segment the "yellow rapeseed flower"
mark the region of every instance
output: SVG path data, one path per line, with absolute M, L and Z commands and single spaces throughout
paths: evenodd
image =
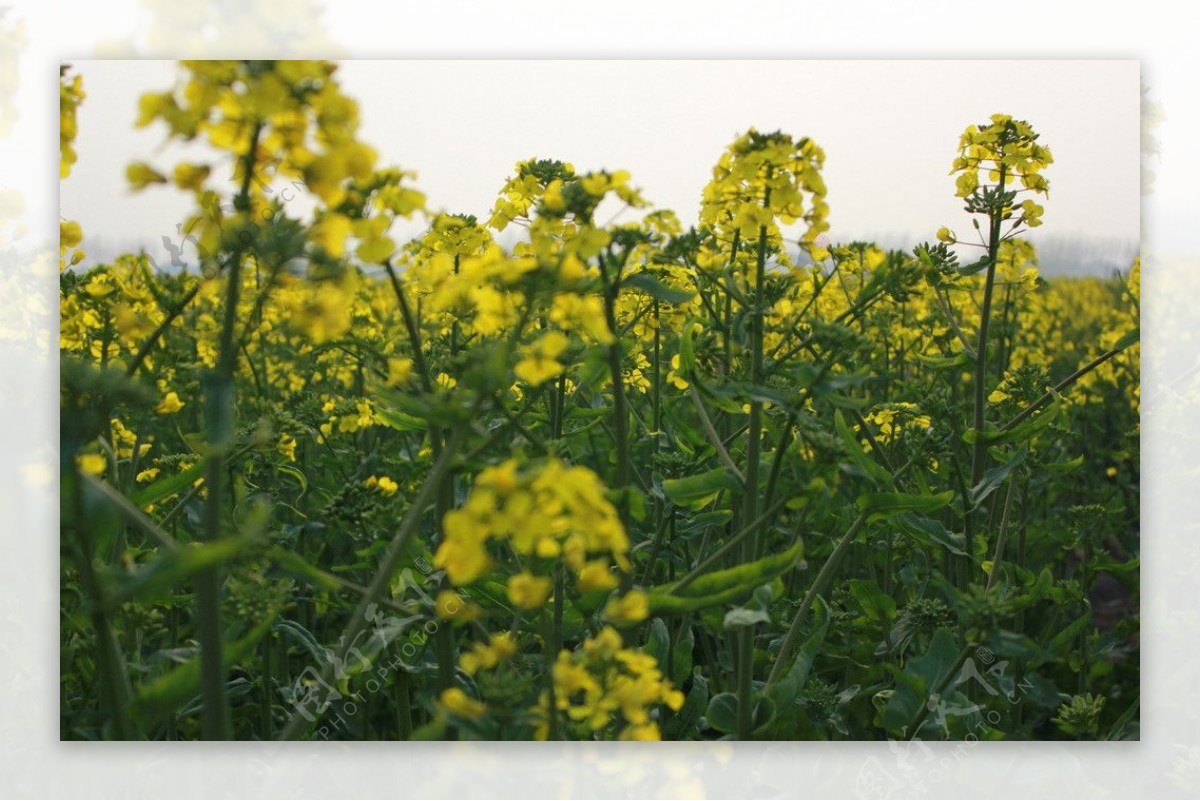
M 107 460 L 104 455 L 95 453 L 80 454 L 76 459 L 79 469 L 84 473 L 95 476 L 101 475 L 105 470 L 107 466 Z
M 542 608 L 553 590 L 553 583 L 550 578 L 535 576 L 525 571 L 514 575 L 509 578 L 507 588 L 507 595 L 510 602 L 515 606 L 524 610 L 536 610 Z
M 410 358 L 388 358 L 388 372 L 387 385 L 393 387 L 406 383 L 411 375 L 414 361 Z
M 606 604 L 603 614 L 604 619 L 617 625 L 627 625 L 639 622 L 649 617 L 649 608 L 648 599 L 645 593 L 639 590 L 631 590 L 624 595 L 613 599 Z
M 156 412 L 160 414 L 173 414 L 181 410 L 185 404 L 181 401 L 176 392 L 172 391 L 165 395 L 156 407 Z
M 491 670 L 515 654 L 517 650 L 516 644 L 512 637 L 511 632 L 502 632 L 491 635 L 489 644 L 474 643 L 469 651 L 463 653 L 459 659 L 460 666 L 468 675 L 475 675 L 479 670 Z
M 443 589 L 438 594 L 435 601 L 435 613 L 438 619 L 461 622 L 469 622 L 476 619 L 482 612 L 481 608 L 469 599 L 453 590 Z
M 293 462 L 296 461 L 295 451 L 297 443 L 294 437 L 287 432 L 282 433 L 276 446 L 277 451 L 289 461 Z
M 454 687 L 444 690 L 440 697 L 440 701 L 447 710 L 458 716 L 470 719 L 477 719 L 486 713 L 487 707 L 481 702 L 471 698 L 460 688 Z

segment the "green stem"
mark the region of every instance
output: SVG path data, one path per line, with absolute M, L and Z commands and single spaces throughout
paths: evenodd
M 864 512 L 857 517 L 838 543 L 814 580 L 797 611 L 781 645 L 780 650 L 767 681 L 768 687 L 778 681 L 785 671 L 806 617 L 818 595 L 823 592 L 848 548 L 866 522 L 868 514 Z
M 1004 553 L 1007 535 L 1010 509 L 1014 494 L 1014 489 L 1016 484 L 1015 475 L 1009 479 L 1008 486 L 992 561 L 991 569 L 984 592 L 990 592 L 995 583 Z
M 205 405 L 207 442 L 210 450 L 206 462 L 206 487 L 207 493 L 202 540 L 210 542 L 220 539 L 222 527 L 226 452 L 231 443 L 235 426 L 234 375 L 238 354 L 234 337 L 241 285 L 241 264 L 245 246 L 239 243 L 228 260 L 227 285 L 215 372 L 210 377 Z M 221 577 L 219 568 L 213 567 L 199 572 L 194 580 L 197 612 L 197 638 L 200 646 L 202 715 L 201 737 L 206 740 L 225 740 L 230 738 L 229 710 L 225 692 L 225 669 L 223 657 L 223 630 L 220 617 L 220 595 Z M 255 123 L 244 159 L 244 172 L 241 188 L 234 206 L 243 214 L 250 215 L 250 181 L 253 174 L 258 143 L 263 127 L 261 122 Z
M 1002 426 L 1000 431 L 1008 431 L 1054 400 L 1055 396 L 1071 386 L 1081 378 L 1122 352 L 1126 348 L 1122 347 L 1112 349 L 1102 354 L 1074 372 L 1061 381 L 1051 390 L 1045 393 Z
M 619 290 L 620 266 L 616 266 L 613 276 L 608 275 L 604 254 L 599 256 L 601 271 L 606 283 L 604 295 L 604 309 L 606 324 L 614 340 L 607 348 L 608 363 L 613 390 L 613 426 L 616 454 L 616 465 L 614 488 L 623 489 L 630 484 L 631 460 L 628 429 L 629 425 L 627 403 L 621 368 L 622 356 L 619 328 L 616 317 L 616 306 Z M 620 509 L 623 517 L 628 514 L 627 501 L 623 500 Z
M 773 502 L 778 485 L 778 481 L 786 451 L 791 442 L 793 428 L 796 421 L 795 413 L 790 413 L 785 421 L 780 433 L 780 437 L 773 456 L 771 469 L 769 473 L 766 490 L 763 497 L 764 505 L 770 506 Z M 761 550 L 754 556 L 758 559 L 761 555 Z
M 260 672 L 261 687 L 260 708 L 262 730 L 261 739 L 266 740 L 274 739 L 273 705 L 274 679 L 272 665 L 272 653 L 275 647 L 273 636 L 269 631 L 261 643 L 262 661 L 262 668 Z
M 730 455 L 714 426 L 700 397 L 694 377 L 689 383 L 689 393 L 702 426 L 723 465 L 734 475 L 742 486 L 746 487 L 746 479 Z
M 556 741 L 560 738 L 554 677 L 554 666 L 562 641 L 563 606 L 565 595 L 564 588 L 563 569 L 561 563 L 555 567 L 554 582 L 553 613 L 549 622 L 550 634 L 546 638 L 545 661 L 545 680 L 547 695 L 548 741 Z
M 776 514 L 786 503 L 791 498 L 782 498 L 776 501 L 757 518 L 731 537 L 719 548 L 711 554 L 703 559 L 687 574 L 667 591 L 675 595 L 730 553 L 740 544 L 756 532 Z
M 661 326 L 659 300 L 655 297 L 652 301 L 652 315 L 654 322 L 653 353 L 653 391 L 652 414 L 654 437 L 658 438 L 662 428 L 661 386 L 662 382 L 661 357 Z
M 427 393 L 433 391 L 433 383 L 429 368 L 425 358 L 420 331 L 394 267 L 388 259 L 382 263 L 389 277 L 390 283 L 395 294 L 409 341 L 418 375 L 424 389 Z
M 343 630 L 336 653 L 322 673 L 322 679 L 327 684 L 331 682 L 335 667 L 343 663 L 358 638 L 366 628 L 368 620 L 368 608 L 376 604 L 388 588 L 396 569 L 403 557 L 410 539 L 416 534 L 427 506 L 431 503 L 450 470 L 452 461 L 465 436 L 467 425 L 452 428 L 446 445 L 404 516 L 398 529 L 349 621 Z M 310 727 L 311 723 L 301 711 L 297 709 L 279 737 L 285 740 L 296 739 Z M 472 420 L 478 411 L 479 403 L 471 414 Z
M 752 688 L 753 646 L 753 631 L 751 626 L 743 626 L 738 630 L 736 639 L 737 651 L 737 739 L 743 741 L 752 740 L 753 726 L 753 695 Z
M 649 556 L 641 577 L 641 585 L 648 585 L 663 542 L 666 529 L 670 526 L 674 535 L 675 508 L 673 506 L 669 513 L 661 518 L 659 522 Z
M 945 674 L 930 694 L 926 696 L 926 700 L 936 694 L 940 696 L 950 684 L 951 681 L 958 677 L 963 664 L 973 651 L 973 647 L 969 642 L 962 650 L 950 670 Z M 905 730 L 905 734 L 910 740 L 915 738 L 931 710 L 929 703 L 922 703 L 914 719 Z
M 202 280 L 197 280 L 196 284 L 184 295 L 180 302 L 167 311 L 163 320 L 143 343 L 126 369 L 125 374 L 128 378 L 134 376 L 160 338 L 164 335 L 166 331 L 198 294 L 203 282 Z
M 397 739 L 403 741 L 409 739 L 413 731 L 412 708 L 408 675 L 405 671 L 399 670 L 396 674 L 393 686 L 396 708 Z
M 131 693 L 127 671 L 112 622 L 112 611 L 95 570 L 95 548 L 84 507 L 79 477 L 84 474 L 76 470 L 70 489 L 78 535 L 78 541 L 73 549 L 78 566 L 81 588 L 91 600 L 90 619 L 97 638 L 97 667 L 101 688 L 101 698 L 112 725 L 114 737 L 119 740 L 132 740 L 134 730 L 129 717 L 129 698 Z
M 760 385 L 763 379 L 763 328 L 765 293 L 765 272 L 767 241 L 767 226 L 760 226 L 756 260 L 756 281 L 754 306 L 751 310 L 750 329 L 751 369 L 751 384 Z M 758 514 L 760 458 L 762 433 L 762 402 L 751 398 L 747 442 L 747 451 L 742 514 L 747 526 Z M 751 561 L 758 550 L 759 539 L 756 534 L 752 539 L 747 541 L 743 553 L 744 561 Z M 763 200 L 764 207 L 768 205 L 770 193 L 768 189 Z
M 974 446 L 971 487 L 977 485 L 983 476 L 987 447 L 983 436 L 986 408 L 986 367 L 990 317 L 994 291 L 997 253 L 1001 239 L 1002 213 L 1000 209 L 990 211 L 990 227 L 987 256 L 988 260 L 976 351 L 976 360 L 974 382 L 974 404 L 973 425 L 977 438 Z M 1001 164 L 996 195 L 1003 195 L 1007 176 L 1007 165 Z

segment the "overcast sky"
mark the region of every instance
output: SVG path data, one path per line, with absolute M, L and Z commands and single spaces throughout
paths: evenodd
M 1000 111 L 1031 122 L 1055 155 L 1042 235 L 1135 243 L 1140 233 L 1140 81 L 1137 61 L 345 61 L 338 72 L 345 91 L 361 103 L 363 139 L 379 149 L 382 163 L 414 170 L 432 208 L 486 217 L 497 192 L 516 161 L 535 156 L 571 161 L 578 169 L 626 169 L 654 205 L 674 209 L 687 224 L 694 220 L 701 191 L 722 148 L 749 126 L 809 136 L 825 149 L 832 241 L 887 235 L 927 239 L 943 224 L 965 233 L 971 228 L 948 172 L 962 128 Z M 173 61 L 75 61 L 89 95 L 79 113 L 78 163 L 61 190 L 61 213 L 81 223 L 86 236 L 102 239 L 105 251 L 141 246 L 165 260 L 161 236 L 172 235 L 190 209 L 190 195 L 158 187 L 135 195 L 127 190 L 123 169 L 133 159 L 168 168 L 190 152 L 175 145 L 163 149 L 164 128 L 132 129 L 140 94 L 169 88 L 180 75 Z

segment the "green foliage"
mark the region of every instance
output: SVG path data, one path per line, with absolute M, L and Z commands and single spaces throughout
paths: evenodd
M 190 91 L 148 96 L 141 113 L 182 141 L 201 130 L 232 158 L 303 176 L 318 203 L 312 219 L 299 219 L 253 187 L 219 187 L 202 164 L 168 170 L 179 188 L 196 192 L 206 274 L 158 275 L 138 256 L 61 274 L 62 730 L 63 739 L 278 739 L 886 739 L 1124 739 L 1137 737 L 1139 542 L 1136 274 L 1131 281 L 1039 279 L 1034 249 L 1016 235 L 1042 221 L 1020 192 L 1044 193 L 1049 153 L 1026 123 L 999 117 L 967 131 L 954 167 L 966 211 L 977 215 L 989 255 L 960 266 L 950 230 L 908 255 L 861 242 L 820 245 L 827 217 L 822 151 L 808 138 L 748 131 L 720 157 L 693 228 L 647 203 L 623 171 L 581 172 L 563 160 L 522 161 L 502 188 L 490 219 L 431 213 L 421 237 L 398 245 L 388 233 L 395 218 L 425 213 L 403 170 L 376 167 L 320 62 L 200 62 L 188 67 Z M 285 121 L 318 127 L 321 152 L 274 151 Z M 167 182 L 167 173 L 139 164 L 129 176 L 143 187 Z M 632 220 L 598 223 L 614 199 Z M 515 246 L 493 238 L 512 222 L 523 226 Z M 184 113 L 181 105 L 222 95 L 225 102 Z M 270 225 L 248 216 L 270 208 Z

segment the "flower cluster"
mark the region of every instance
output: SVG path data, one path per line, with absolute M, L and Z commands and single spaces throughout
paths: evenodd
M 238 209 L 222 203 L 220 193 L 209 184 L 214 164 L 182 162 L 174 167 L 169 177 L 148 163 L 136 162 L 127 167 L 127 176 L 133 189 L 172 182 L 180 189 L 193 192 L 201 211 L 183 226 L 195 236 L 203 254 L 218 254 L 223 238 L 274 217 L 269 191 L 270 180 L 277 176 L 299 181 L 327 206 L 335 206 L 346 200 L 350 181 L 367 182 L 372 178 L 377 158 L 376 150 L 358 140 L 359 114 L 357 103 L 343 94 L 335 77 L 336 66 L 328 61 L 183 61 L 187 79 L 173 90 L 143 95 L 139 104 L 138 127 L 162 121 L 173 138 L 189 141 L 202 136 L 215 149 L 235 157 L 235 179 L 249 190 L 250 209 Z M 327 245 L 346 232 L 342 219 L 331 221 Z M 397 201 L 401 207 L 420 205 L 415 199 Z
M 866 415 L 865 421 L 877 430 L 877 438 L 885 444 L 901 436 L 903 432 L 910 431 L 920 432 L 930 430 L 933 424 L 929 415 L 921 413 L 917 404 L 909 402 L 894 402 L 881 405 Z
M 956 195 L 968 200 L 968 211 L 982 210 L 981 203 L 987 199 L 980 192 L 994 187 L 1002 191 L 1030 192 L 1048 196 L 1049 182 L 1041 171 L 1054 162 L 1051 150 L 1037 142 L 1039 136 L 1028 123 L 1003 114 L 991 116 L 989 123 L 969 126 L 960 137 L 959 154 L 953 161 L 950 174 L 956 175 Z M 1020 213 L 1013 227 L 1022 224 L 1030 228 L 1040 226 L 1044 208 L 1032 200 L 1025 200 L 1019 205 Z M 1012 213 L 1006 210 L 1006 219 Z
M 815 257 L 824 256 L 824 250 L 816 245 L 817 238 L 828 229 L 828 207 L 825 202 L 826 188 L 820 172 L 824 163 L 824 151 L 808 137 L 796 139 L 784 132 L 762 133 L 751 129 L 732 143 L 721 156 L 704 191 L 700 214 L 700 223 L 716 234 L 724 246 L 703 250 L 699 264 L 708 267 L 721 266 L 720 255 L 735 234 L 749 252 L 764 231 L 772 250 L 779 250 L 783 241 L 779 226 L 802 221 L 806 226 L 799 243 Z M 779 253 L 780 261 L 786 261 L 786 253 Z
M 611 589 L 618 583 L 610 567 L 629 570 L 629 542 L 616 507 L 605 497 L 605 487 L 597 475 L 583 466 L 569 466 L 554 458 L 522 471 L 514 458 L 480 472 L 463 507 L 448 512 L 442 521 L 444 536 L 433 561 L 455 585 L 470 584 L 487 574 L 494 562 L 488 546 L 509 546 L 531 569 L 509 578 L 509 597 L 522 608 L 539 608 L 549 593 L 549 580 L 534 573 L 546 574 L 559 559 L 574 574 L 579 592 Z
M 77 134 L 77 109 L 86 96 L 82 86 L 82 77 L 78 75 L 68 75 L 69 67 L 63 66 L 60 71 L 60 179 L 68 177 L 77 158 L 77 154 L 74 148 L 74 140 Z M 77 248 L 82 238 L 82 231 L 78 223 L 64 219 L 60 221 L 60 271 L 77 264 L 85 258 L 85 253 Z
M 676 712 L 682 707 L 685 696 L 664 678 L 654 657 L 623 646 L 621 635 L 611 627 L 605 627 L 594 637 L 588 638 L 578 650 L 560 652 L 553 666 L 554 709 L 550 710 L 549 693 L 543 693 L 540 703 L 541 720 L 535 736 L 545 740 L 550 731 L 549 716 L 564 712 L 570 724 L 588 732 L 601 732 L 619 719 L 618 740 L 661 740 L 659 724 L 653 718 L 653 707 L 661 704 Z

